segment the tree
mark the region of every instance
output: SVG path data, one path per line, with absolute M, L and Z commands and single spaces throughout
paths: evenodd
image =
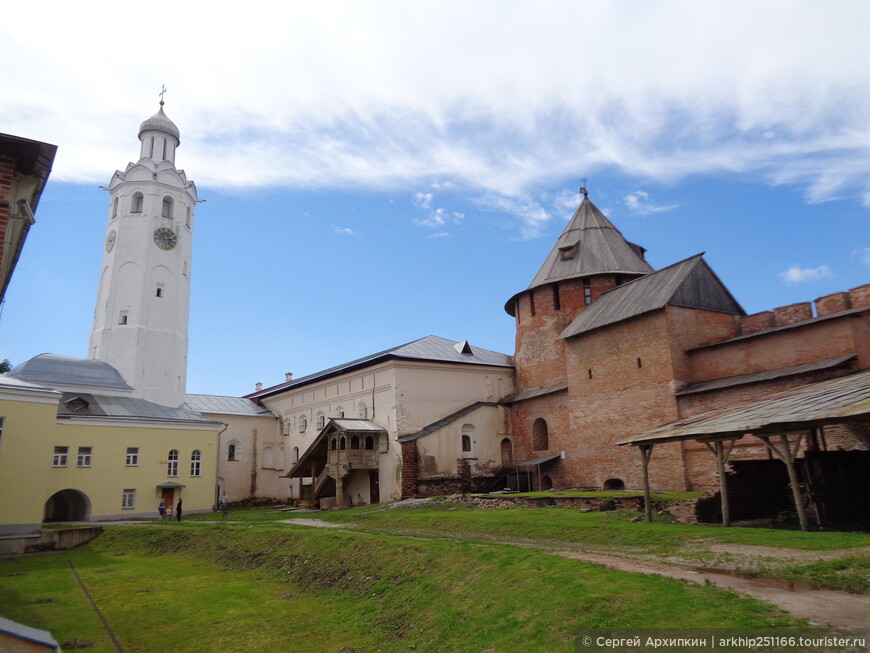
M 12 369 L 12 365 L 9 359 L 4 359 L 0 364 L 0 374 L 4 374 L 8 372 Z

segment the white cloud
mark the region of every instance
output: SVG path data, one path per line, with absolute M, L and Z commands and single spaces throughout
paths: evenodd
M 825 264 L 816 268 L 802 268 L 794 265 L 784 272 L 780 273 L 780 277 L 785 281 L 793 284 L 832 278 L 834 276 L 830 269 Z
M 443 208 L 437 208 L 427 218 L 414 220 L 414 223 L 420 226 L 432 228 L 442 227 L 450 223 L 458 223 L 464 218 L 464 214 L 460 212 L 451 212 Z
M 48 2 L 51 20 L 43 20 L 46 4 L 18 3 L 6 9 L 0 31 L 0 57 L 15 62 L 4 80 L 17 91 L 0 96 L 0 120 L 4 131 L 60 145 L 52 178 L 104 184 L 110 169 L 136 156 L 135 126 L 157 108 L 157 91 L 166 82 L 166 111 L 182 131 L 178 163 L 194 172 L 197 184 L 229 190 L 268 186 L 338 188 L 409 188 L 441 178 L 480 197 L 501 195 L 520 204 L 543 182 L 551 183 L 604 168 L 655 181 L 675 181 L 692 175 L 736 173 L 803 188 L 809 202 L 849 195 L 870 206 L 870 82 L 866 68 L 854 63 L 870 60 L 870 41 L 863 32 L 870 19 L 870 2 L 845 0 L 835 10 L 814 0 L 731 1 L 638 3 L 551 1 L 546 12 L 530 0 L 504 4 L 496 1 L 415 3 L 388 0 L 276 4 L 265 22 L 259 12 L 237 12 L 228 4 L 192 1 L 173 8 L 175 24 L 197 26 L 167 47 L 150 51 L 147 66 L 105 53 L 129 51 L 129 28 L 141 19 L 137 5 L 100 1 L 85 13 L 74 3 Z M 530 234 L 548 218 L 530 206 L 521 221 Z M 17 27 L 39 21 L 41 39 L 32 40 Z M 578 40 L 576 25 L 586 26 Z
M 436 232 L 426 236 L 427 239 L 441 238 L 448 237 L 450 233 L 446 232 Z
M 678 204 L 662 205 L 656 205 L 651 202 L 649 194 L 641 190 L 637 190 L 625 196 L 623 201 L 630 211 L 639 215 L 646 215 L 670 211 L 678 207 Z
M 350 228 L 333 227 L 332 231 L 339 235 L 353 235 L 354 231 Z
M 870 265 L 870 247 L 866 247 L 854 251 L 853 253 L 859 256 L 862 264 L 866 265 Z
M 413 200 L 414 204 L 419 207 L 425 209 L 429 209 L 431 205 L 433 198 L 433 194 L 429 193 L 418 192 L 414 195 Z

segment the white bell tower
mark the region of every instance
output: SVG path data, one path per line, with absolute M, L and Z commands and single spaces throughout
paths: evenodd
M 164 405 L 176 407 L 184 403 L 186 396 L 186 382 L 192 238 L 197 197 L 195 185 L 175 165 L 175 152 L 180 143 L 179 129 L 163 112 L 162 91 L 159 111 L 141 124 L 138 137 L 141 142 L 139 162 L 128 164 L 124 172 L 116 171 L 108 188 L 110 195 L 108 224 L 93 328 L 88 356 L 114 366 L 134 390 L 134 395 Z

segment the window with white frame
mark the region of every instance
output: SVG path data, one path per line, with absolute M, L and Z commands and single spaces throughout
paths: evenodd
M 304 416 L 300 416 L 299 421 L 299 432 L 301 433 L 306 431 L 307 429 L 307 417 L 303 415 Z
M 78 447 L 77 463 L 77 467 L 91 467 L 92 447 Z
M 137 192 L 133 194 L 131 201 L 131 212 L 136 213 L 142 213 L 143 209 L 144 198 L 142 192 Z
M 323 412 L 318 412 L 316 419 L 316 428 L 319 430 L 324 428 L 325 424 L 325 416 Z
M 201 476 L 201 454 L 200 450 L 195 450 L 191 453 L 190 472 L 190 477 L 197 477 Z
M 122 510 L 131 510 L 135 508 L 135 499 L 136 489 L 124 489 L 122 493 Z
M 362 419 L 368 419 L 368 407 L 365 402 L 361 402 L 358 406 L 358 417 Z
M 173 449 L 169 452 L 168 456 L 167 469 L 167 477 L 178 477 L 178 472 L 179 454 L 178 450 Z
M 339 418 L 344 418 L 345 416 L 345 412 L 344 408 L 340 406 L 336 410 L 336 417 Z
M 283 433 L 285 436 L 289 436 L 291 431 L 292 423 L 290 419 L 286 419 L 283 423 Z
M 227 451 L 227 461 L 234 461 L 238 460 L 239 452 L 237 443 L 229 443 Z
M 68 447 L 62 446 L 55 446 L 54 449 L 52 467 L 66 467 L 68 458 Z
M 475 429 L 473 425 L 469 424 L 462 425 L 461 434 L 461 450 L 463 458 L 471 458 L 475 457 Z
M 125 466 L 138 466 L 139 462 L 139 447 L 128 447 L 126 451 Z

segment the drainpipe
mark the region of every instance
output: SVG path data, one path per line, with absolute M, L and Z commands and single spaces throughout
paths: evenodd
M 230 424 L 222 423 L 223 427 L 218 434 L 218 446 L 216 454 L 216 459 L 215 468 L 216 474 L 215 481 L 215 500 L 213 506 L 213 511 L 216 510 L 219 503 L 219 499 L 220 487 L 218 482 L 219 474 L 219 467 L 221 452 L 221 436 L 228 428 Z

